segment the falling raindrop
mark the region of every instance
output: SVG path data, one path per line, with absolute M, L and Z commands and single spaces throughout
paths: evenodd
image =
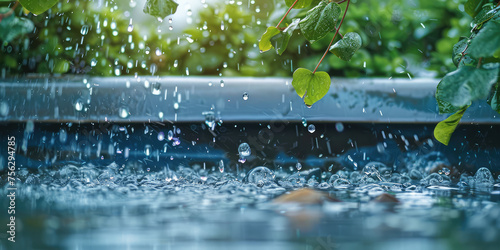
M 91 67 L 95 67 L 97 64 L 97 59 L 93 58 L 91 60 L 91 65 L 90 63 Z
M 316 132 L 314 131 L 316 130 L 315 125 L 311 124 L 308 126 L 308 132 L 312 133 Z
M 59 132 L 59 141 L 64 144 L 67 140 L 68 135 L 66 130 L 65 129 L 61 129 Z
M 3 116 L 7 116 L 9 112 L 9 107 L 7 103 L 5 102 L 0 102 L 0 115 Z
M 174 135 L 172 130 L 169 130 L 167 134 L 167 139 L 170 141 L 173 139 Z
M 301 163 L 298 162 L 296 165 L 296 168 L 299 172 L 302 168 L 302 167 Z
M 244 101 L 248 100 L 249 96 L 249 95 L 246 91 L 243 95 L 243 100 L 246 100 Z
M 81 34 L 83 35 L 87 35 L 89 30 L 89 26 L 87 25 L 83 25 L 80 31 Z
M 220 160 L 218 167 L 221 174 L 222 173 L 224 172 L 224 164 L 223 160 Z
M 202 112 L 202 115 L 205 116 L 205 123 L 208 127 L 209 129 L 214 130 L 215 128 L 216 123 L 215 120 L 215 113 L 212 111 L 205 111 L 207 112 Z
M 123 118 L 124 119 L 128 117 L 129 115 L 129 111 L 127 107 L 120 107 L 119 110 L 119 117 Z
M 146 146 L 145 144 L 144 152 L 146 156 L 150 156 L 152 151 L 152 146 L 148 144 Z
M 246 157 L 250 156 L 251 154 L 251 150 L 250 146 L 246 143 L 241 143 L 238 148 L 238 152 L 240 157 L 239 162 L 243 163 L 246 162 Z
M 161 83 L 157 82 L 155 82 L 151 84 L 151 90 L 153 95 L 160 95 L 161 93 Z
M 307 121 L 303 116 L 302 118 L 302 123 L 304 127 L 307 127 Z
M 165 136 L 163 132 L 159 132 L 157 138 L 159 141 L 163 141 L 165 138 Z
M 84 110 L 83 109 L 83 105 L 84 107 L 82 100 L 78 99 L 75 103 L 75 110 L 80 111 Z
M 338 122 L 335 124 L 335 127 L 338 132 L 343 132 L 344 130 L 344 125 L 342 123 Z

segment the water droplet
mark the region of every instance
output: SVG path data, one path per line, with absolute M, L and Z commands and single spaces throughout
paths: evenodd
M 158 48 L 157 47 L 155 53 L 158 57 L 159 56 L 162 54 L 162 51 Z
M 95 67 L 97 64 L 97 59 L 93 58 L 91 60 L 91 65 L 90 63 L 91 67 Z
M 129 111 L 127 107 L 120 107 L 119 110 L 119 117 L 123 118 L 124 119 L 128 117 L 129 115 Z
M 133 28 L 133 24 L 129 24 L 128 28 L 127 29 L 128 32 L 132 32 L 134 27 Z
M 307 127 L 307 121 L 303 116 L 302 118 L 302 123 L 304 127 Z
M 83 35 L 87 35 L 89 31 L 89 26 L 87 25 L 83 25 L 80 31 L 81 34 Z
M 170 17 L 168 20 L 168 23 L 172 23 L 173 21 L 172 17 L 171 19 Z
M 312 133 L 316 132 L 314 131 L 316 130 L 315 125 L 311 124 L 308 126 L 308 132 Z
M 241 143 L 238 148 L 238 152 L 241 158 L 242 157 L 247 157 L 251 155 L 251 149 L 248 143 Z
M 224 172 L 224 164 L 223 160 L 220 160 L 219 164 L 218 168 L 219 166 L 219 170 L 221 174 L 222 173 Z
M 0 102 L 0 115 L 3 116 L 7 116 L 9 112 L 9 107 L 7 103 L 5 102 Z
M 295 167 L 296 167 L 296 168 L 299 172 L 302 168 L 302 167 L 301 163 L 298 162 Z
M 151 86 L 152 94 L 155 95 L 160 95 L 161 93 L 161 83 L 157 82 L 154 82 Z
M 146 156 L 150 156 L 152 151 L 152 146 L 148 144 L 146 146 L 145 144 L 144 152 Z
M 207 111 L 202 113 L 205 117 L 205 123 L 208 127 L 209 129 L 214 130 L 215 128 L 216 123 L 215 120 L 215 113 L 212 111 Z
M 244 101 L 248 100 L 249 96 L 247 92 L 246 91 L 243 95 L 243 100 L 246 100 Z
M 61 129 L 59 132 L 59 141 L 64 144 L 67 140 L 68 135 L 66 130 L 65 129 Z
M 83 105 L 84 107 L 82 100 L 78 99 L 75 103 L 75 110 L 80 111 L 84 110 L 83 109 Z
M 159 132 L 157 138 L 159 141 L 163 141 L 165 138 L 165 136 L 163 132 Z
M 169 130 L 167 134 L 167 138 L 170 142 L 172 140 L 174 135 L 173 132 L 174 131 Z
M 343 132 L 344 130 L 344 125 L 342 123 L 338 122 L 335 124 L 335 127 L 338 132 Z
M 176 104 L 175 102 L 173 106 L 175 110 L 178 110 L 179 108 L 179 103 L 176 102 Z
M 121 71 L 120 66 L 116 66 L 114 70 L 114 72 L 116 76 L 120 76 L 121 75 Z
M 253 183 L 259 186 L 267 185 L 275 182 L 275 175 L 273 171 L 266 167 L 260 166 L 249 171 L 246 177 L 246 181 L 250 183 Z

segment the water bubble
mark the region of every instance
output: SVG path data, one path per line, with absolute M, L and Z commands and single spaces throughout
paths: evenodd
M 333 184 L 334 188 L 340 189 L 340 188 L 344 189 L 349 187 L 351 183 L 347 179 L 343 178 L 339 178 L 335 180 Z
M 479 168 L 474 176 L 474 178 L 476 186 L 492 186 L 494 182 L 493 176 L 492 175 L 489 169 L 484 167 Z
M 119 110 L 119 117 L 124 119 L 128 117 L 129 116 L 129 112 L 128 107 L 120 107 Z
M 267 168 L 268 167 L 259 166 L 249 171 L 246 177 L 247 182 L 257 184 L 255 185 L 262 186 L 267 185 L 275 182 L 275 176 L 274 172 Z
M 344 125 L 342 123 L 338 122 L 335 124 L 336 131 L 337 130 L 339 132 L 343 132 L 344 128 Z
M 302 168 L 302 167 L 301 163 L 298 162 L 295 167 L 296 167 L 296 168 L 299 172 Z
M 251 155 L 251 149 L 248 143 L 241 143 L 238 148 L 238 152 L 241 157 L 247 157 Z
M 9 112 L 9 107 L 7 103 L 5 102 L 0 102 L 0 115 L 3 116 L 7 116 Z
M 247 92 L 244 92 L 243 94 L 243 98 L 242 96 L 243 100 L 246 100 L 244 101 L 248 100 L 249 96 Z
M 308 132 L 312 133 L 316 132 L 314 131 L 316 130 L 315 125 L 311 124 L 308 126 Z
M 83 25 L 80 31 L 81 34 L 84 35 L 88 34 L 89 30 L 89 26 L 87 25 Z

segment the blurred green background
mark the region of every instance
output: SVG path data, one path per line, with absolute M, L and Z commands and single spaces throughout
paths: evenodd
M 214 0 L 178 1 L 180 6 L 170 21 L 169 16 L 161 21 L 142 13 L 144 0 L 111 1 L 95 0 L 78 0 L 69 2 L 61 1 L 49 11 L 41 15 L 24 14 L 21 8 L 17 8 L 15 14 L 32 20 L 35 26 L 34 32 L 20 36 L 8 43 L 3 40 L 0 49 L 0 70 L 3 77 L 30 74 L 82 74 L 98 76 L 131 75 L 204 75 L 239 76 L 290 76 L 298 66 L 313 69 L 324 52 L 334 32 L 314 44 L 309 43 L 296 31 L 282 57 L 273 50 L 260 54 L 257 43 L 267 26 L 276 25 L 287 9 L 283 0 Z M 465 0 L 387 0 L 371 1 L 353 0 L 341 30 L 342 34 L 353 31 L 362 35 L 363 45 L 350 62 L 344 62 L 330 53 L 320 67 L 334 77 L 342 76 L 353 77 L 363 76 L 398 77 L 438 77 L 455 68 L 451 59 L 452 47 L 460 38 L 469 34 L 471 18 L 463 12 Z M 289 23 L 292 18 L 303 15 L 304 11 L 294 10 L 285 21 Z M 6 7 L 10 3 L 2 2 L 0 6 Z M 345 9 L 345 3 L 340 6 Z

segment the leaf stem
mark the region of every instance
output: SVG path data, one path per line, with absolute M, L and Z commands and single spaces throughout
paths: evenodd
M 330 47 L 332 46 L 333 42 L 336 37 L 336 36 L 339 32 L 339 30 L 345 18 L 346 14 L 347 13 L 350 2 L 350 0 L 347 0 L 347 5 L 340 23 L 337 29 L 336 30 L 335 34 L 332 39 L 325 52 L 320 60 L 317 65 L 313 72 L 313 74 L 315 73 L 326 56 L 329 51 Z
M 277 28 L 279 28 L 280 25 L 292 9 L 298 1 L 299 0 L 295 0 L 295 2 L 293 3 L 285 14 L 279 22 L 276 27 Z
M 8 16 L 12 15 L 15 9 L 19 4 L 19 3 L 17 0 L 15 3 L 8 12 L 0 14 L 0 22 L 4 19 L 2 18 L 10 17 Z
M 482 64 L 483 57 L 480 57 L 478 61 L 477 68 L 479 69 L 481 66 L 481 62 Z

